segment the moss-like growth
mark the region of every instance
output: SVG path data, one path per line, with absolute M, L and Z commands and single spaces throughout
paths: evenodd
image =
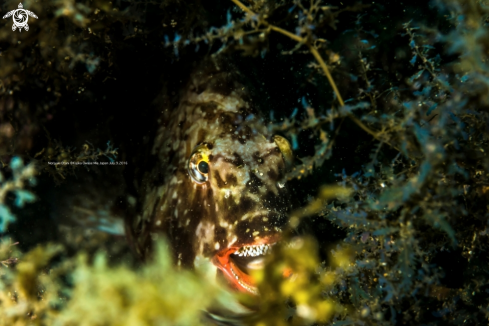
M 13 246 L 6 242 L 0 248 L 2 254 L 6 257 L 14 257 L 20 262 L 14 266 L 6 259 L 2 272 L 0 298 L 1 325 L 192 325 L 201 324 L 203 309 L 211 304 L 223 291 L 214 284 L 203 281 L 202 275 L 186 271 L 180 271 L 174 266 L 163 243 L 159 244 L 153 261 L 136 271 L 125 265 L 109 266 L 104 254 L 96 254 L 90 264 L 85 253 L 71 259 L 66 259 L 56 262 L 53 258 L 62 252 L 62 247 L 53 245 L 40 246 L 23 255 L 11 252 Z

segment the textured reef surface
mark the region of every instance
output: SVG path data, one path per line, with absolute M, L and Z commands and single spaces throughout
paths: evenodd
M 485 325 L 489 317 L 489 145 L 489 3 L 484 0 L 383 1 L 248 1 L 28 0 L 21 3 L 5 0 L 0 5 L 0 65 L 0 325 L 462 325 Z M 233 75 L 240 75 L 240 83 L 216 73 L 194 74 L 205 61 L 229 62 Z

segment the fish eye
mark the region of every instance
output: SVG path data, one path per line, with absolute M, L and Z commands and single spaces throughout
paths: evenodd
M 285 164 L 286 170 L 289 171 L 292 169 L 294 159 L 293 156 L 292 148 L 288 140 L 281 136 L 277 135 L 273 136 L 274 141 L 277 146 L 282 154 Z
M 208 181 L 208 174 L 210 169 L 209 165 L 209 161 L 207 153 L 208 149 L 204 146 L 198 146 L 194 151 L 191 156 L 188 162 L 188 170 L 189 174 L 193 180 L 195 182 L 200 184 L 204 183 Z
M 209 166 L 207 162 L 206 161 L 202 161 L 198 164 L 198 168 L 201 173 L 207 174 L 209 170 Z

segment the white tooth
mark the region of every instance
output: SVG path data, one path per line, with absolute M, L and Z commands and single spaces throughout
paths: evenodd
M 262 269 L 264 265 L 264 260 L 263 258 L 259 258 L 254 260 L 250 263 L 246 266 L 250 269 L 256 270 L 258 269 Z

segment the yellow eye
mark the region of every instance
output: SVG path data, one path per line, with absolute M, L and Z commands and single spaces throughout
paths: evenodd
M 289 171 L 292 169 L 294 160 L 291 146 L 287 139 L 281 136 L 277 135 L 276 134 L 273 138 L 273 139 L 275 143 L 280 150 L 282 154 L 285 164 L 286 170 Z
M 208 150 L 206 146 L 198 146 L 194 151 L 189 160 L 188 167 L 189 174 L 195 182 L 200 184 L 204 183 L 208 181 L 208 174 L 210 169 L 209 164 L 209 159 L 207 153 Z

